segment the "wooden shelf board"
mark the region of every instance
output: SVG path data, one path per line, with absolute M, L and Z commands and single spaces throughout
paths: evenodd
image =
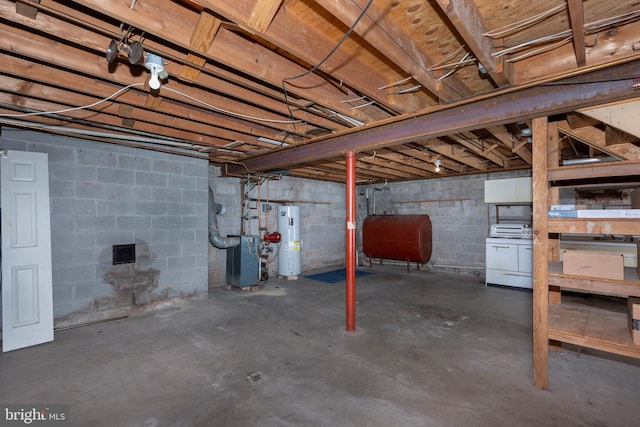
M 625 297 L 632 296 L 640 297 L 640 280 L 636 268 L 632 267 L 625 267 L 624 272 L 624 281 L 619 281 L 610 279 L 594 278 L 581 276 L 565 275 L 562 272 L 562 262 L 549 262 L 548 273 L 548 284 L 551 286 L 557 286 L 565 290 L 569 290 L 606 295 L 613 295 Z
M 640 358 L 640 346 L 634 345 L 627 327 L 627 316 L 625 312 L 619 312 L 608 309 L 572 303 L 549 304 L 549 322 L 548 339 L 553 340 L 634 358 Z
M 638 162 L 634 160 L 630 161 L 626 161 L 608 162 L 556 167 L 549 167 L 548 172 L 548 181 L 555 181 L 585 179 L 612 177 L 624 177 L 638 175 Z
M 640 234 L 640 218 L 548 218 L 548 232 L 553 233 L 596 234 L 606 235 L 604 234 L 635 235 Z

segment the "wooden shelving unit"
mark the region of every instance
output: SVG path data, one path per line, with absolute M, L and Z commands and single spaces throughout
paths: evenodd
M 533 120 L 533 204 L 534 208 L 533 233 L 534 262 L 533 305 L 533 381 L 536 386 L 547 389 L 549 380 L 548 357 L 549 348 L 566 343 L 629 357 L 640 358 L 640 346 L 633 344 L 628 330 L 626 309 L 622 305 L 602 306 L 585 304 L 563 295 L 563 291 L 619 297 L 640 296 L 640 280 L 636 268 L 626 268 L 623 281 L 562 274 L 562 265 L 559 261 L 559 234 L 640 235 L 640 218 L 548 218 L 549 205 L 558 203 L 558 187 L 579 187 L 587 183 L 591 185 L 609 185 L 613 188 L 625 182 L 637 182 L 640 174 L 640 162 L 623 161 L 608 163 L 559 167 L 557 126 L 543 118 Z

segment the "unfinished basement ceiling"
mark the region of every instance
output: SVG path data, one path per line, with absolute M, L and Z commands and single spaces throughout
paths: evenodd
M 360 182 L 397 181 L 528 168 L 532 162 L 528 119 L 534 115 L 535 100 L 517 119 L 461 132 L 454 119 L 469 100 L 495 97 L 498 103 L 509 90 L 555 81 L 567 75 L 598 79 L 598 71 L 640 59 L 640 3 L 636 0 L 501 1 L 489 0 L 241 0 L 233 1 L 179 0 L 95 0 L 73 1 L 0 0 L 0 124 L 38 129 L 42 131 L 163 150 L 186 150 L 236 174 L 282 170 L 294 176 L 344 182 L 346 163 L 343 153 L 323 148 L 332 137 L 349 138 L 368 129 L 373 134 L 387 126 L 401 126 L 405 117 L 426 116 L 444 107 L 451 108 L 450 127 L 432 137 L 425 128 L 413 138 L 357 144 L 356 180 Z M 565 159 L 601 158 L 638 159 L 637 137 L 589 112 L 572 112 L 570 99 L 558 118 Z M 148 52 L 162 57 L 167 75 L 158 91 L 149 89 L 149 73 L 144 65 Z M 512 92 L 526 104 L 530 92 Z M 434 161 L 442 163 L 440 172 L 435 171 Z M 314 156 L 296 155 L 314 150 Z

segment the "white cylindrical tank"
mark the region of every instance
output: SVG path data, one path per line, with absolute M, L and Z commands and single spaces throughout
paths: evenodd
M 278 256 L 278 276 L 297 276 L 301 274 L 301 251 L 300 228 L 300 210 L 299 206 L 282 205 L 278 207 L 277 231 L 281 234 L 281 241 Z

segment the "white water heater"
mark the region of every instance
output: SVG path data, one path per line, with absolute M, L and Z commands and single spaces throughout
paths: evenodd
M 277 231 L 281 234 L 281 239 L 278 257 L 278 276 L 297 276 L 301 274 L 301 251 L 300 228 L 300 210 L 299 206 L 282 205 L 278 207 Z

